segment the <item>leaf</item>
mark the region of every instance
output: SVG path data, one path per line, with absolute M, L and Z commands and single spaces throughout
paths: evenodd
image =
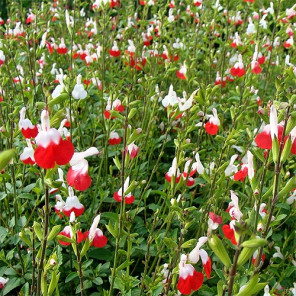
M 103 284 L 103 281 L 101 277 L 98 277 L 94 279 L 93 282 L 94 284 L 99 286 Z
M 4 227 L 0 226 L 0 243 L 3 243 L 8 233 L 8 230 Z
M 11 278 L 5 286 L 3 290 L 3 295 L 6 295 L 14 289 L 22 284 L 22 280 L 19 278 Z M 17 294 L 12 294 L 15 295 Z
M 77 272 L 73 272 L 71 273 L 66 277 L 65 282 L 66 283 L 70 282 L 71 281 L 75 278 L 78 277 L 78 273 Z
M 114 254 L 110 251 L 108 249 L 98 248 L 94 248 L 96 249 L 92 249 L 88 252 L 88 256 L 91 258 L 93 258 L 106 261 L 111 261 L 109 260 L 113 259 Z

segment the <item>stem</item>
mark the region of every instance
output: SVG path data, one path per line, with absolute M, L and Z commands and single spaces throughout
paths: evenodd
M 76 232 L 76 247 L 77 259 L 79 275 L 80 287 L 81 288 L 80 295 L 83 296 L 84 296 L 84 286 L 83 281 L 82 264 L 79 250 L 78 243 L 78 235 Z
M 116 269 L 118 261 L 118 255 L 119 245 L 122 233 L 123 227 L 123 223 L 125 208 L 125 194 L 124 190 L 125 176 L 125 153 L 127 141 L 127 133 L 128 123 L 129 103 L 128 101 L 125 119 L 125 124 L 124 128 L 125 128 L 124 136 L 123 151 L 124 151 L 122 155 L 122 166 L 121 179 L 122 193 L 122 197 L 120 207 L 119 229 L 118 237 L 116 239 L 116 245 L 115 252 L 114 263 L 112 271 L 111 284 L 110 289 L 108 295 L 111 296 L 113 291 L 114 283 L 115 279 Z
M 241 247 L 240 247 L 242 239 L 242 237 L 240 237 L 236 250 L 232 267 L 230 272 L 230 276 L 228 290 L 228 296 L 230 296 L 232 295 L 232 291 L 235 277 L 237 266 L 238 258 L 240 253 Z
M 44 233 L 43 237 L 42 246 L 41 256 L 38 268 L 38 272 L 37 287 L 36 296 L 40 296 L 41 288 L 41 278 L 43 270 L 47 243 L 48 230 L 49 226 L 49 190 L 46 184 L 45 187 L 45 198 L 44 217 Z

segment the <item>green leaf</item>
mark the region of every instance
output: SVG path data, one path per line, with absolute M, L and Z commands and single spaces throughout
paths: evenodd
M 4 294 L 2 295 L 6 295 L 13 290 L 18 287 L 22 284 L 22 280 L 19 278 L 10 278 L 8 282 L 5 286 L 2 293 Z M 12 295 L 18 295 L 16 294 L 9 294 Z

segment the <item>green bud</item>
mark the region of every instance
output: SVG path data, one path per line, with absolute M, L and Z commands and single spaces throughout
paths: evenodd
M 25 233 L 23 229 L 19 234 L 20 239 L 31 248 L 32 247 L 32 243 L 29 238 Z
M 276 163 L 277 163 L 279 152 L 279 145 L 278 140 L 275 136 L 272 142 L 272 150 L 273 162 Z
M 41 227 L 41 225 L 37 222 L 35 221 L 33 225 L 34 231 L 40 242 L 41 240 L 42 242 L 43 237 L 43 233 Z
M 260 238 L 254 238 L 256 239 L 251 239 L 244 242 L 242 244 L 243 247 L 252 248 L 262 247 L 263 246 L 267 244 L 267 240 Z
M 226 251 L 222 242 L 216 235 L 213 235 L 208 241 L 210 246 L 213 251 L 226 267 L 229 268 L 231 265 L 231 261 L 227 252 Z
M 283 163 L 285 162 L 288 157 L 291 153 L 292 143 L 290 135 L 285 143 L 284 148 L 282 152 L 280 162 Z
M 256 248 L 253 248 L 245 247 L 241 252 L 238 258 L 237 266 L 239 267 L 243 265 L 250 259 L 254 252 L 255 252 Z
M 13 157 L 15 153 L 15 150 L 13 149 L 9 149 L 11 150 L 7 150 L 0 153 L 0 171 L 6 167 L 6 165 L 10 162 Z
M 190 248 L 195 247 L 195 246 L 197 242 L 197 240 L 195 239 L 191 239 L 187 241 L 188 242 L 183 243 L 181 247 L 185 249 L 186 248 Z
M 121 170 L 121 165 L 119 160 L 117 156 L 114 158 L 113 157 L 113 161 L 116 166 L 118 170 Z
M 279 199 L 289 194 L 291 190 L 295 188 L 296 186 L 296 176 L 293 177 L 288 181 L 283 189 L 278 193 L 278 197 Z
M 48 242 L 55 238 L 57 236 L 61 229 L 61 225 L 57 225 L 53 227 L 48 236 L 47 242 L 48 240 Z
M 61 241 L 64 242 L 70 243 L 74 243 L 76 242 L 72 239 L 63 235 L 57 235 L 56 238 Z
M 133 118 L 136 113 L 138 112 L 137 108 L 132 108 L 129 113 L 128 116 L 128 118 L 129 120 Z

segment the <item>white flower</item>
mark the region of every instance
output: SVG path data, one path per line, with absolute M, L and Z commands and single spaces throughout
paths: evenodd
M 82 78 L 80 74 L 79 74 L 77 78 L 77 83 L 74 88 L 72 92 L 72 95 L 74 99 L 85 99 L 87 97 L 87 93 L 84 88 L 83 83 L 82 85 L 81 80 Z

